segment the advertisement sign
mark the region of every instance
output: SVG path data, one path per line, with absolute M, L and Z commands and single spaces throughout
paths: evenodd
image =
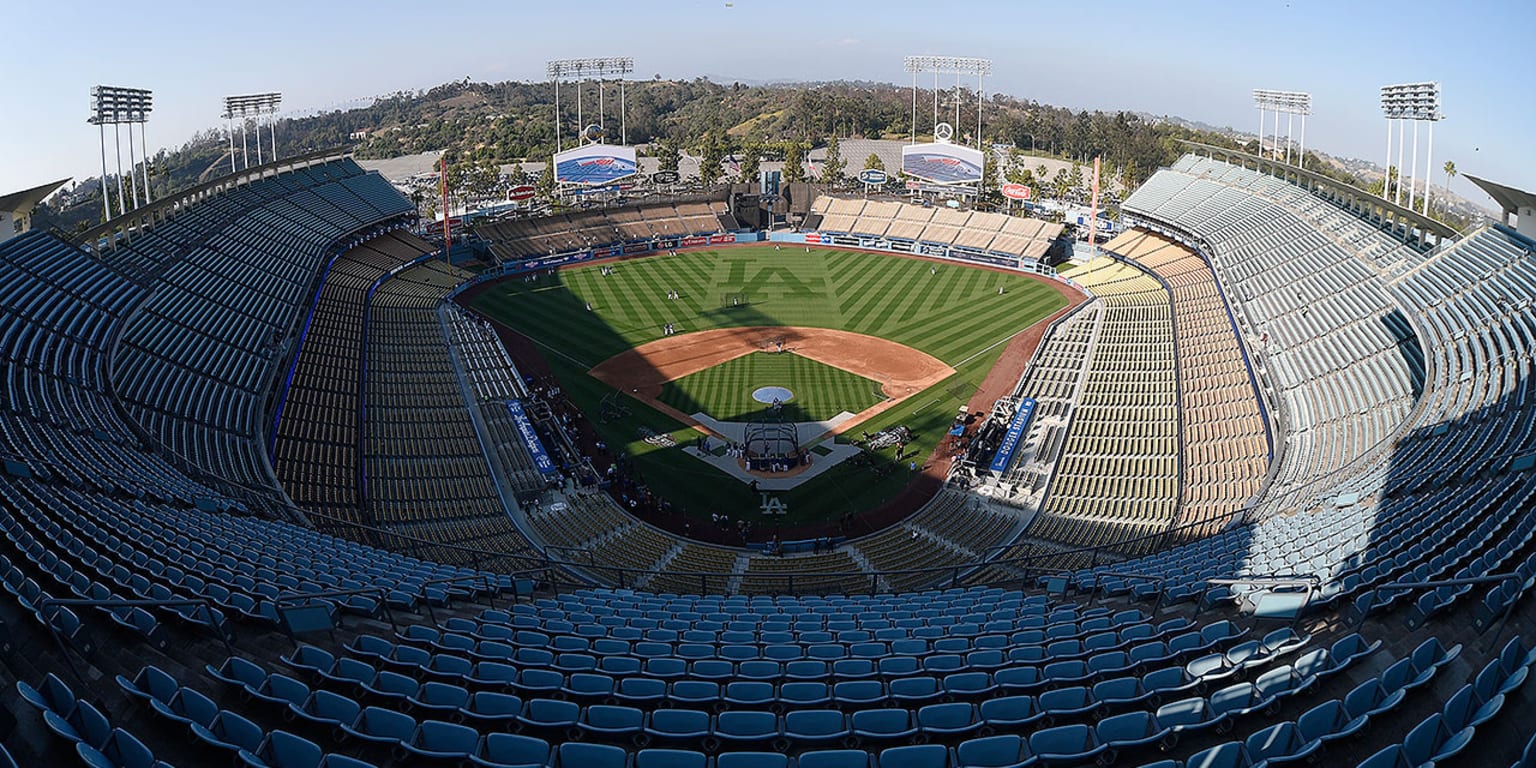
M 556 181 L 560 183 L 588 186 L 607 185 L 637 173 L 636 150 L 632 147 L 601 144 L 592 144 L 558 153 L 554 157 Z
M 513 399 L 507 403 L 515 428 L 527 448 L 536 468 L 543 474 L 555 474 L 557 470 L 553 460 L 545 449 L 532 424 L 523 406 L 519 400 Z
M 884 170 L 878 169 L 865 169 L 858 174 L 858 180 L 864 184 L 873 186 L 878 185 L 882 185 L 888 182 L 889 178 L 888 174 Z
M 823 243 L 821 233 L 806 233 L 804 236 L 804 242 L 808 244 L 818 244 Z
M 1017 200 L 1030 200 L 1032 197 L 1032 189 L 1022 184 L 1012 183 L 1002 184 L 1000 190 L 1002 195 L 1007 198 Z
M 727 234 L 722 235 L 718 234 L 709 236 L 707 240 L 708 244 L 719 244 L 736 243 L 735 235 Z
M 980 150 L 947 143 L 932 143 L 903 146 L 902 151 L 902 171 L 913 178 L 946 185 L 978 183 L 982 177 L 984 155 Z
M 1023 437 L 1036 405 L 1036 399 L 1023 397 L 998 448 L 989 467 L 992 472 L 1000 473 L 1006 470 Z
M 661 170 L 651 174 L 651 183 L 658 185 L 675 184 L 680 181 L 680 175 L 678 171 L 672 170 Z
M 691 236 L 680 239 L 680 247 L 694 247 L 707 244 L 710 242 L 709 238 L 702 236 Z
M 623 245 L 623 253 L 628 254 L 640 253 L 648 251 L 651 249 L 651 244 L 647 242 L 643 242 L 639 243 L 634 243 Z
M 513 202 L 525 201 L 535 197 L 536 190 L 533 185 L 520 185 L 511 188 L 508 192 L 507 199 Z

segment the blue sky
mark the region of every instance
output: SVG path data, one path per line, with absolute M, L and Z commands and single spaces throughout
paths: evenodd
M 869 79 L 905 83 L 900 58 L 915 53 L 984 56 L 996 62 L 987 89 L 1075 108 L 1129 109 L 1253 130 L 1258 118 L 1249 98 L 1252 88 L 1311 91 L 1314 104 L 1306 144 L 1329 153 L 1382 161 L 1386 128 L 1377 104 L 1381 84 L 1439 80 L 1446 118 L 1435 132 L 1435 182 L 1444 159 L 1453 159 L 1460 170 L 1536 189 L 1536 101 L 1529 80 L 1536 63 L 1529 36 L 1536 27 L 1536 3 L 1529 0 L 1358 2 L 1351 0 L 1181 0 L 1177 3 L 957 2 L 751 0 L 659 2 L 350 2 L 272 0 L 255 4 L 168 2 L 146 4 L 23 0 L 6 12 L 0 69 L 11 75 L 0 104 L 0 192 L 70 175 L 83 178 L 100 169 L 96 131 L 85 123 L 88 88 L 98 83 L 155 89 L 155 106 L 148 129 L 151 146 L 177 145 L 200 129 L 215 126 L 224 94 L 281 90 L 286 108 L 328 108 L 380 93 L 426 87 L 467 76 L 480 81 L 541 79 L 546 59 L 598 55 L 633 55 L 638 75 L 729 80 Z M 1490 202 L 1463 179 L 1452 188 L 1482 204 Z

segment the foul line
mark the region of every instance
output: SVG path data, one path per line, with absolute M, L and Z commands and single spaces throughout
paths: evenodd
M 982 349 L 952 366 L 956 370 L 983 355 L 991 349 L 1008 342 L 1015 336 L 1027 329 L 1021 329 Z

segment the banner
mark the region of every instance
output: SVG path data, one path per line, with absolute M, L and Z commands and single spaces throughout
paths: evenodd
M 693 247 L 707 244 L 710 242 L 709 238 L 702 236 L 691 236 L 680 239 L 680 247 Z
M 623 246 L 623 253 L 628 254 L 641 253 L 651 250 L 651 244 L 648 242 L 632 243 Z
M 554 157 L 556 181 L 560 183 L 594 186 L 607 185 L 637 173 L 636 150 L 632 147 L 596 144 L 558 152 Z
M 710 244 L 721 244 L 736 243 L 736 236 L 731 234 L 722 235 L 710 235 L 707 241 Z
M 1020 442 L 1021 442 L 1036 405 L 1036 400 L 1032 398 L 1022 398 L 1020 403 L 998 448 L 989 467 L 992 472 L 999 473 L 1006 471 Z
M 543 474 L 547 475 L 556 474 L 557 470 L 552 459 L 546 451 L 533 426 L 531 421 L 519 400 L 514 399 L 507 402 L 508 408 L 517 431 L 521 437 L 531 456 L 537 469 Z
M 822 237 L 820 233 L 806 233 L 804 236 L 804 242 L 810 244 L 820 244 L 822 241 Z

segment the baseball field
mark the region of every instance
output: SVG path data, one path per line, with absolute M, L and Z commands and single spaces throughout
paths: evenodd
M 608 445 L 625 449 L 650 488 L 690 515 L 706 518 L 713 512 L 747 513 L 760 505 L 744 484 L 675 449 L 642 441 L 642 431 L 669 434 L 682 445 L 699 435 L 688 415 L 698 411 L 720 420 L 744 419 L 761 409 L 751 393 L 762 386 L 783 386 L 795 394 L 782 404 L 796 419 L 821 420 L 840 412 L 859 414 L 852 435 L 903 425 L 913 432 L 908 454 L 926 458 L 939 445 L 960 407 L 987 410 L 992 403 L 969 402 L 1012 336 L 1067 306 L 1066 298 L 1050 283 L 1023 275 L 924 260 L 842 250 L 764 245 L 691 252 L 567 269 L 530 280 L 515 278 L 492 286 L 473 298 L 472 308 L 530 339 L 577 405 L 592 418 Z M 780 496 L 790 511 L 776 523 L 788 526 L 814 523 L 873 508 L 897 495 L 912 479 L 915 472 L 889 450 L 831 470 Z M 617 389 L 624 392 L 629 414 L 600 423 L 598 406 Z

